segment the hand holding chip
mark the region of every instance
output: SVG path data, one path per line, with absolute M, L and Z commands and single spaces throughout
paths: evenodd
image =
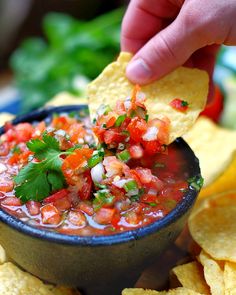
M 196 67 L 206 70 L 211 78 L 215 62 L 215 58 L 220 44 L 232 45 L 236 45 L 236 26 L 234 20 L 236 9 L 236 2 L 233 0 L 224 1 L 218 0 L 189 0 L 185 1 L 181 0 L 153 0 L 149 1 L 141 0 L 132 0 L 123 21 L 121 40 L 122 51 L 129 51 L 136 54 L 127 68 L 127 76 L 133 82 L 140 84 L 145 84 L 161 77 L 173 70 L 177 67 L 184 64 L 191 67 Z

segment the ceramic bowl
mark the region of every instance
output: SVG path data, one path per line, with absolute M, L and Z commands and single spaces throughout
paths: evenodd
M 0 243 L 6 250 L 9 257 L 25 270 L 48 282 L 53 283 L 71 286 L 75 286 L 84 291 L 84 294 L 90 295 L 121 294 L 121 289 L 125 287 L 133 286 L 134 282 L 147 265 L 155 259 L 175 240 L 183 228 L 186 222 L 191 209 L 198 194 L 197 190 L 192 188 L 187 190 L 183 199 L 169 214 L 162 219 L 144 227 L 134 230 L 107 236 L 69 236 L 36 228 L 24 223 L 0 209 Z M 39 121 L 49 117 L 54 113 L 77 111 L 85 109 L 87 106 L 64 106 L 42 109 L 17 118 L 12 123 Z M 184 140 L 180 138 L 175 141 L 177 145 L 182 151 L 188 164 L 188 170 L 190 177 L 200 177 L 200 172 L 199 163 L 193 152 Z M 3 127 L 0 132 L 4 132 Z

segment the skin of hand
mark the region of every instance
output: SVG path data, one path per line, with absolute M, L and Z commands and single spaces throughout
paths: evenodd
M 134 53 L 134 57 L 128 65 L 126 73 L 128 78 L 134 83 L 142 85 L 162 77 L 179 66 L 183 65 L 191 67 L 195 67 L 206 70 L 212 78 L 216 55 L 221 44 L 230 45 L 236 45 L 236 0 L 230 0 L 224 1 L 218 0 L 131 0 L 122 23 L 121 42 L 121 50 Z

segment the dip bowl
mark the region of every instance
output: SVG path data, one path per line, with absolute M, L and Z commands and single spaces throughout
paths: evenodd
M 66 235 L 33 227 L 12 216 L 0 209 L 0 243 L 6 250 L 9 257 L 22 268 L 47 282 L 64 285 L 77 287 L 86 295 L 111 295 L 121 294 L 121 290 L 126 287 L 132 287 L 143 270 L 147 266 L 163 252 L 179 235 L 185 224 L 192 207 L 199 192 L 193 187 L 189 187 L 182 201 L 165 217 L 146 226 L 135 230 L 104 236 L 80 236 Z M 81 106 L 74 106 L 52 107 L 39 110 L 26 115 L 20 116 L 13 120 L 13 124 L 17 124 L 21 122 L 31 122 L 43 120 L 50 117 L 54 113 L 77 111 L 88 109 L 85 105 Z M 189 176 L 198 179 L 201 177 L 199 163 L 193 152 L 184 140 L 180 138 L 176 140 L 176 146 L 182 151 L 187 162 Z M 2 127 L 0 133 L 4 132 Z

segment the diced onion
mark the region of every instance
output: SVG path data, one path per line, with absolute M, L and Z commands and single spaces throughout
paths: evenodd
M 157 139 L 158 129 L 157 127 L 153 126 L 151 127 L 149 127 L 146 132 L 142 137 L 143 140 L 148 141 L 156 140 Z
M 131 101 L 127 100 L 124 102 L 125 109 L 128 110 L 130 109 L 131 105 Z
M 105 172 L 104 165 L 103 167 L 102 163 L 100 163 L 98 164 L 91 169 L 91 175 L 93 182 L 95 182 L 99 183 L 103 180 L 103 176 Z
M 66 132 L 64 130 L 60 129 L 56 131 L 55 130 L 55 135 L 59 136 L 63 136 L 62 137 L 66 135 Z
M 2 173 L 6 171 L 7 169 L 7 168 L 4 164 L 0 163 L 0 173 Z
M 136 195 L 138 195 L 139 191 L 138 189 L 133 189 L 135 190 L 131 190 L 125 194 L 128 196 L 128 197 Z
M 113 181 L 112 184 L 119 188 L 123 188 L 123 187 L 126 183 L 130 181 L 131 180 L 123 179 L 119 179 L 121 180 Z

